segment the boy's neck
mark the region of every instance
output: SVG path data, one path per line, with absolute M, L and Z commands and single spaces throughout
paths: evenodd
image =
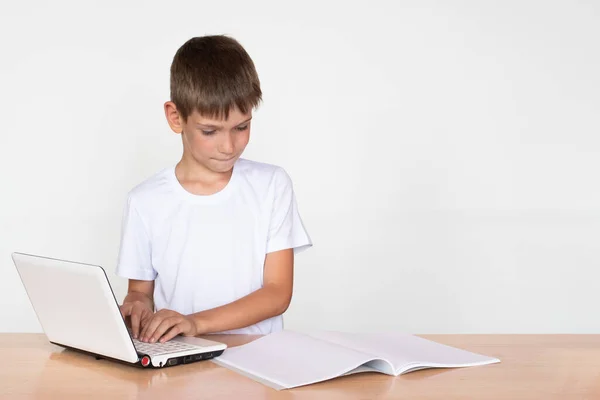
M 231 178 L 233 170 L 231 169 L 226 172 L 218 172 L 212 171 L 205 167 L 194 162 L 182 158 L 175 168 L 175 174 L 179 182 L 185 189 L 193 194 L 202 195 L 211 195 L 221 190 L 227 185 Z

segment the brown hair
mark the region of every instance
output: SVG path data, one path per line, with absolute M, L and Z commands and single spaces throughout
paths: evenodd
M 229 111 L 235 106 L 244 114 L 256 107 L 262 100 L 262 93 L 260 87 L 260 82 L 253 61 L 237 40 L 223 35 L 214 35 L 192 38 L 182 45 L 177 51 L 172 62 L 170 72 L 170 90 L 171 100 L 175 105 L 181 117 L 186 121 L 194 110 L 202 115 L 210 118 L 225 119 L 229 118 Z

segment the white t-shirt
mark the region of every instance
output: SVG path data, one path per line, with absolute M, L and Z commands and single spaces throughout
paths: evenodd
M 291 180 L 285 170 L 277 166 L 240 159 L 234 165 L 231 178 L 225 188 L 212 195 L 194 195 L 183 188 L 176 177 L 174 166 L 165 169 L 143 182 L 130 191 L 124 212 L 120 250 L 116 274 L 129 279 L 155 280 L 154 299 L 157 310 L 165 308 L 187 315 L 230 303 L 262 288 L 265 256 L 270 252 L 292 248 L 295 254 L 309 247 L 312 243 L 300 217 Z M 226 333 L 266 334 L 282 329 L 282 316 L 276 316 L 245 328 L 227 331 Z

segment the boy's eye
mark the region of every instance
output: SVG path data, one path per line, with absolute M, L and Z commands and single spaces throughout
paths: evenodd
M 210 131 L 205 130 L 201 130 L 201 132 L 205 135 L 209 136 L 215 134 L 216 132 L 216 130 L 208 130 Z M 241 126 L 234 128 L 238 131 L 245 131 L 248 127 L 248 125 L 244 125 L 246 126 Z

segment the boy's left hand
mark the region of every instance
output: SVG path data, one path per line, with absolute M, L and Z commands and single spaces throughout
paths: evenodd
M 166 309 L 162 309 L 154 314 L 147 322 L 141 332 L 139 337 L 142 342 L 148 342 L 153 343 L 158 341 L 165 342 L 180 334 L 187 336 L 195 336 L 198 334 L 196 325 L 191 316 L 183 315 L 175 311 Z

